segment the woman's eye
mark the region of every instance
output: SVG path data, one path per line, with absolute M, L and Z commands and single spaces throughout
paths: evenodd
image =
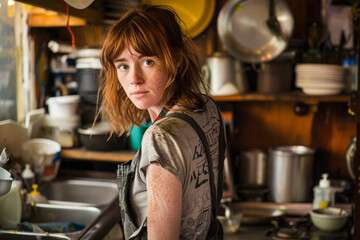
M 149 59 L 148 59 L 144 61 L 144 65 L 146 66 L 150 66 L 154 64 L 154 61 Z
M 127 70 L 129 67 L 126 65 L 119 65 L 118 68 L 120 70 Z

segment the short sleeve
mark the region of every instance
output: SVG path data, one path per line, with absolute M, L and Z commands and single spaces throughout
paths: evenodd
M 187 127 L 177 119 L 164 119 L 164 120 L 148 128 L 143 137 L 141 149 L 141 160 L 139 165 L 140 171 L 140 176 L 145 183 L 146 179 L 146 168 L 150 163 L 157 162 L 164 168 L 177 177 L 184 186 L 187 171 L 186 157 L 187 142 L 181 130 Z

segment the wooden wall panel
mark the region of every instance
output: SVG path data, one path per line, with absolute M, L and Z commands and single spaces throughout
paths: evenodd
M 314 119 L 312 137 L 312 141 L 311 146 L 318 150 L 315 157 L 314 179 L 319 179 L 322 173 L 328 172 L 331 177 L 350 179 L 349 175 L 347 173 L 345 162 L 345 152 L 348 146 L 351 142 L 351 136 L 356 136 L 356 130 L 355 117 L 347 113 L 348 108 L 346 103 L 322 103 L 324 104 L 319 104 L 318 111 Z
M 234 144 L 234 150 L 240 150 L 250 148 L 268 148 L 283 145 L 304 145 L 309 146 L 311 142 L 311 128 L 314 114 L 311 112 L 304 116 L 295 115 L 293 109 L 295 102 L 282 102 L 275 101 L 271 102 L 241 102 L 237 103 L 235 108 L 234 123 L 235 126 L 233 146 Z

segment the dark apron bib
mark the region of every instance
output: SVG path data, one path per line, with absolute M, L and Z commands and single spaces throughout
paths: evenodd
M 130 189 L 134 179 L 135 173 L 141 154 L 141 146 L 139 150 L 136 154 L 133 159 L 125 163 L 118 164 L 117 179 L 117 184 L 119 191 L 119 198 L 123 232 L 125 239 L 130 239 L 130 236 L 134 234 L 135 235 L 131 239 L 147 239 L 146 219 L 140 226 L 137 226 L 137 218 L 136 213 L 130 201 Z M 205 149 L 207 157 L 209 169 L 209 178 L 212 207 L 212 215 L 211 224 L 207 239 L 223 239 L 223 233 L 222 226 L 217 219 L 217 208 L 220 203 L 222 195 L 222 183 L 225 152 L 225 141 L 223 123 L 220 110 L 219 111 L 220 126 L 219 143 L 219 165 L 218 188 L 217 195 L 216 193 L 211 156 L 209 146 L 205 135 L 200 127 L 192 118 L 185 114 L 177 113 L 171 113 L 165 117 L 174 117 L 179 118 L 187 122 L 192 126 L 199 136 Z

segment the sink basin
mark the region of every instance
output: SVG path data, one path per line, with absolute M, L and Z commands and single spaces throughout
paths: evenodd
M 50 202 L 46 204 L 37 204 L 35 209 L 29 218 L 23 221 L 34 223 L 56 223 L 67 222 L 80 224 L 85 226 L 85 228 L 68 233 L 35 233 L 6 231 L 0 229 L 0 240 L 7 240 L 17 239 L 28 240 L 36 240 L 40 239 L 45 240 L 84 240 L 103 239 L 115 224 L 119 223 L 120 219 L 120 212 L 118 200 L 118 190 L 115 181 L 87 179 L 69 179 L 50 182 L 41 186 L 40 191 Z
M 86 226 L 92 222 L 101 212 L 100 208 L 85 206 L 58 205 L 50 204 L 37 204 L 36 207 L 35 214 L 32 214 L 31 220 L 30 222 L 44 223 L 59 222 L 71 222 L 81 224 Z
M 5 240 L 17 240 L 21 239 L 22 240 L 40 240 L 38 239 L 45 240 L 68 240 L 72 239 L 66 236 L 65 236 L 54 234 L 48 234 L 32 233 L 14 232 L 4 231 L 0 231 L 0 239 Z
M 115 181 L 88 180 L 76 179 L 71 179 L 69 180 L 64 180 L 51 182 L 48 184 L 44 185 L 40 191 L 49 201 L 49 203 L 77 205 L 98 206 L 102 206 L 110 204 L 118 195 L 118 190 Z

